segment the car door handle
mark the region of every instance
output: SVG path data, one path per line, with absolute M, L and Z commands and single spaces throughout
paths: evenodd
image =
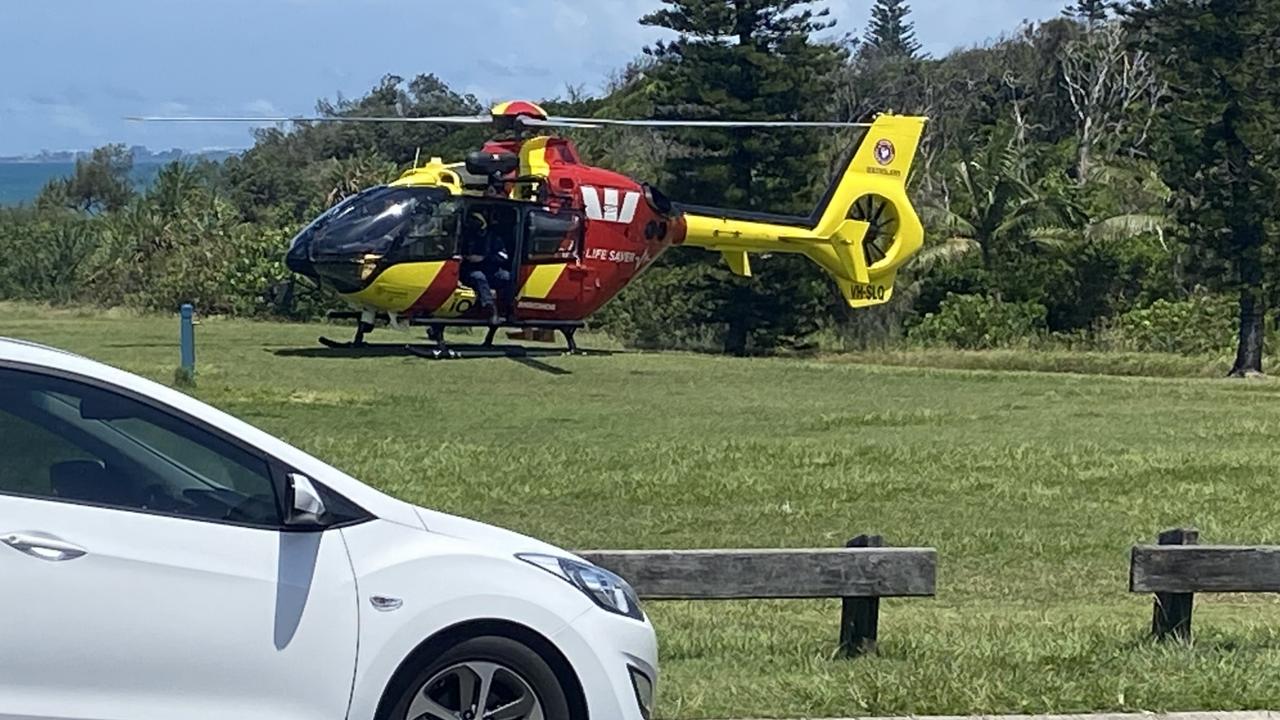
M 75 559 L 88 554 L 85 549 L 76 545 L 45 534 L 39 534 L 27 532 L 0 534 L 0 542 L 18 551 L 36 558 L 52 562 L 57 562 Z

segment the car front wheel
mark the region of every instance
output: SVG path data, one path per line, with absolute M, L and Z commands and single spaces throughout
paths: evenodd
M 417 675 L 406 693 L 394 707 L 391 720 L 560 720 L 571 717 L 565 693 L 551 668 L 535 651 L 516 641 L 503 637 L 491 636 L 467 640 L 440 655 Z

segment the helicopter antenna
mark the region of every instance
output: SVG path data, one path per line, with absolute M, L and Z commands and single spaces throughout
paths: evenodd
M 415 157 L 413 163 L 413 169 L 417 170 L 419 163 L 421 149 L 420 146 L 415 149 Z

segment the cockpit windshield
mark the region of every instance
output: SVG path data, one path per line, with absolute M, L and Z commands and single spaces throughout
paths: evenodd
M 381 188 L 354 198 L 336 207 L 333 215 L 323 218 L 311 242 L 310 253 L 312 261 L 338 260 L 363 255 L 387 255 L 408 238 L 442 237 L 456 232 L 456 210 L 441 206 L 450 196 L 447 191 L 433 188 L 394 188 Z
M 362 288 L 378 270 L 390 262 L 417 261 L 450 258 L 455 253 L 461 205 L 447 190 L 436 188 L 383 186 L 370 189 L 343 201 L 319 217 L 295 238 L 287 259 L 290 269 L 332 282 L 342 292 L 349 292 Z

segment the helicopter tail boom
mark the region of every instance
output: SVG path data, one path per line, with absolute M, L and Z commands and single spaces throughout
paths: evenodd
M 891 299 L 898 270 L 922 248 L 924 229 L 908 197 L 906 183 L 924 129 L 925 117 L 881 115 L 872 123 L 816 210 L 806 218 L 736 211 L 689 205 L 679 206 L 688 224 L 684 244 L 721 252 L 732 270 L 738 275 L 751 276 L 750 253 L 799 253 L 807 256 L 834 277 L 844 299 L 854 308 L 883 304 Z

